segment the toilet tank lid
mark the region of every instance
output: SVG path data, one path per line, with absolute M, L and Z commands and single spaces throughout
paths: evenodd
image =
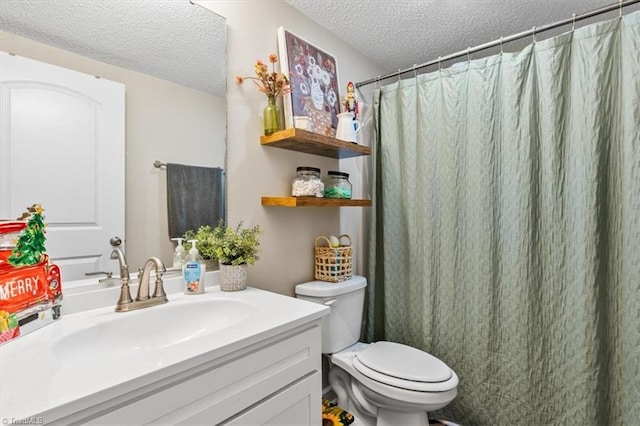
M 321 281 L 312 281 L 296 285 L 295 290 L 296 295 L 315 297 L 333 297 L 353 292 L 367 286 L 366 278 L 360 276 L 354 275 L 351 279 L 336 283 Z

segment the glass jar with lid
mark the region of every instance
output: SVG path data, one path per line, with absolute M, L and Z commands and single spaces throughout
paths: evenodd
M 324 196 L 327 198 L 332 198 L 351 199 L 352 195 L 352 185 L 349 180 L 349 174 L 347 173 L 336 171 L 328 171 L 328 177 L 325 182 Z
M 320 178 L 320 169 L 318 168 L 306 166 L 297 167 L 296 176 L 292 183 L 292 196 L 308 196 L 321 197 L 323 196 L 324 184 Z

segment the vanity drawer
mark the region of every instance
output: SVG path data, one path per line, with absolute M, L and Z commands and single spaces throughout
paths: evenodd
M 315 322 L 307 327 L 290 334 L 281 335 L 269 341 L 258 344 L 251 351 L 229 357 L 208 369 L 185 377 L 176 377 L 172 384 L 109 409 L 106 402 L 100 417 L 86 418 L 80 423 L 89 424 L 195 424 L 218 424 L 249 410 L 256 404 L 262 404 L 280 392 L 305 380 L 321 371 L 321 336 L 319 323 Z M 317 406 L 320 407 L 321 381 L 311 380 L 304 383 L 312 383 L 317 386 Z
M 222 423 L 226 426 L 238 426 L 257 425 L 264 426 L 301 425 L 321 425 L 322 419 L 321 401 L 322 397 L 321 386 L 322 378 L 320 372 L 316 372 L 289 386 L 227 422 Z M 198 417 L 190 424 L 202 424 L 201 420 L 206 421 Z

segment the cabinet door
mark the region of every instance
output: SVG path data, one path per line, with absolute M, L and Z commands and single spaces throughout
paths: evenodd
M 321 390 L 321 374 L 317 372 L 286 388 L 233 419 L 222 424 L 226 425 L 247 426 L 283 426 L 322 425 L 321 412 L 322 399 Z

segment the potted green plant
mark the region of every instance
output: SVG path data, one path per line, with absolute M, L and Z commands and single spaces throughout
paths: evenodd
M 264 231 L 257 225 L 250 228 L 244 228 L 241 220 L 235 228 L 227 226 L 224 220 L 220 220 L 218 226 L 212 231 L 211 236 L 208 241 L 212 249 L 213 257 L 219 261 L 220 265 L 220 287 L 222 291 L 234 291 L 246 289 L 247 279 L 247 265 L 253 265 L 259 258 L 259 236 Z
M 212 241 L 214 230 L 210 225 L 206 225 L 194 230 L 189 230 L 184 235 L 184 240 L 187 242 L 192 240 L 196 240 L 196 246 L 201 256 L 205 262 L 207 271 L 214 270 L 218 267 L 212 243 Z M 190 244 L 184 246 L 187 252 L 191 248 Z

